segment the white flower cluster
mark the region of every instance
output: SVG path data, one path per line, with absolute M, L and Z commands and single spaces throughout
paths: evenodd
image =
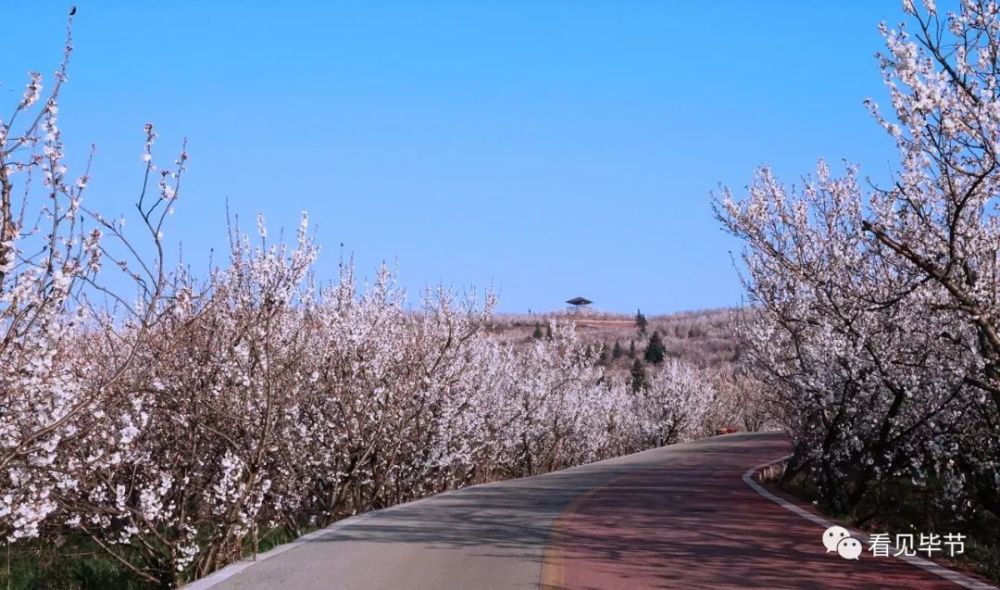
M 674 363 L 638 393 L 598 368 L 596 354 L 577 340 L 572 324 L 552 323 L 551 338 L 512 343 L 488 330 L 494 295 L 460 297 L 444 289 L 426 291 L 419 309 L 409 309 L 390 269 L 381 268 L 371 285 L 358 286 L 350 263 L 332 286 L 316 288 L 311 275 L 318 252 L 303 214 L 294 245 L 270 244 L 263 216 L 258 219 L 257 240 L 232 231 L 229 262 L 199 282 L 182 269 L 164 271 L 163 226 L 176 200 L 187 156 L 183 150 L 170 171 L 153 165 L 154 127 L 145 125 L 144 180 L 137 206 L 139 226 L 150 243 L 135 246 L 125 234 L 125 218 L 108 219 L 82 206 L 89 170 L 69 183 L 55 107 L 71 47 L 67 40 L 64 62 L 46 99 L 41 98 L 41 78 L 34 75 L 16 111 L 39 110 L 22 128 L 0 127 L 0 495 L 0 537 L 11 543 L 33 538 L 52 543 L 68 534 L 86 536 L 145 583 L 175 586 L 241 557 L 264 534 L 279 526 L 290 531 L 475 482 L 537 473 L 698 436 L 704 429 L 714 390 L 698 372 Z M 108 272 L 121 273 L 139 296 L 126 300 L 99 280 Z M 16 176 L 44 175 L 42 186 L 14 199 Z
M 1000 227 L 996 213 L 1000 200 L 1000 61 L 995 40 L 1000 38 L 1000 12 L 992 1 L 963 0 L 960 11 L 939 17 L 932 3 L 905 3 L 917 24 L 916 41 L 904 31 L 881 27 L 889 51 L 878 58 L 892 102 L 893 117 L 885 117 L 871 100 L 868 108 L 897 143 L 900 163 L 892 187 L 864 190 L 852 165 L 838 178 L 821 162 L 815 176 L 796 189 L 783 186 L 766 167 L 760 170 L 745 199 L 735 200 L 727 190 L 717 202 L 718 216 L 728 229 L 745 240 L 747 284 L 756 320 L 747 331 L 751 361 L 779 395 L 782 415 L 797 447 L 791 470 L 809 472 L 828 502 L 844 512 L 878 503 L 889 487 L 902 480 L 926 487 L 942 506 L 960 512 L 1000 506 L 997 483 L 1000 464 Z
M 552 338 L 515 344 L 487 331 L 493 296 L 460 298 L 445 290 L 428 291 L 419 310 L 407 310 L 392 273 L 383 266 L 372 285 L 360 289 L 348 264 L 336 284 L 322 289 L 312 287 L 308 277 L 317 251 L 303 224 L 295 249 L 234 238 L 229 268 L 215 271 L 202 289 L 180 273 L 169 282 L 180 293 L 195 293 L 151 325 L 120 327 L 115 340 L 94 339 L 84 357 L 73 357 L 96 382 L 104 382 L 125 353 L 135 358 L 91 416 L 106 426 L 103 438 L 80 445 L 66 440 L 55 457 L 59 473 L 72 473 L 72 485 L 59 486 L 54 476 L 46 494 L 17 482 L 16 489 L 35 494 L 34 513 L 6 511 L 0 519 L 16 537 L 38 535 L 41 521 L 82 529 L 151 578 L 181 580 L 206 573 L 239 556 L 245 542 L 276 526 L 304 527 L 475 482 L 534 474 L 701 435 L 704 412 L 714 393 L 700 373 L 673 363 L 639 393 L 603 373 L 567 323 L 552 323 Z M 62 394 L 70 383 L 88 392 L 90 380 L 74 379 L 41 394 L 38 383 L 20 386 L 37 400 Z M 91 334 L 82 330 L 66 342 L 67 355 Z M 123 350 L 118 341 L 139 343 Z

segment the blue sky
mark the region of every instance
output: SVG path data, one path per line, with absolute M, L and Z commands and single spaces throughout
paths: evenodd
M 79 1 L 70 79 L 63 96 L 60 121 L 78 165 L 92 142 L 98 149 L 88 203 L 111 214 L 130 209 L 141 174 L 142 124 L 152 120 L 160 132 L 159 152 L 165 160 L 187 136 L 191 162 L 167 241 L 183 243 L 184 256 L 197 269 L 207 267 L 209 249 L 225 249 L 225 201 L 251 231 L 260 210 L 272 225 L 294 229 L 300 211 L 308 209 L 323 249 L 317 269 L 320 278 L 335 276 L 341 242 L 367 276 L 382 259 L 398 265 L 401 281 L 412 294 L 428 283 L 498 288 L 503 312 L 560 309 L 565 299 L 582 294 L 609 311 L 656 313 L 739 304 L 742 292 L 729 255 L 740 245 L 721 231 L 710 213 L 710 192 L 722 183 L 741 191 L 758 165 L 769 162 L 789 182 L 814 168 L 816 158 L 851 159 L 878 180 L 886 178 L 893 159 L 892 145 L 864 110 L 863 98 L 886 102 L 873 53 L 881 48 L 878 22 L 904 20 L 898 2 L 516 2 L 227 2 L 115 3 Z M 52 71 L 59 60 L 66 3 L 5 3 L 0 80 L 5 113 L 20 96 L 28 70 Z

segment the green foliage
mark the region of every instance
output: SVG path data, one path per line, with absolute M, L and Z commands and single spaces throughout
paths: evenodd
M 535 339 L 540 339 L 543 337 L 543 333 L 539 322 L 536 322 L 532 336 Z
M 641 310 L 637 310 L 635 321 L 637 327 L 640 334 L 645 334 L 647 329 L 648 323 L 646 317 L 642 314 Z
M 148 590 L 155 589 L 157 585 L 144 582 L 123 565 L 107 556 L 90 538 L 77 533 L 71 533 L 61 537 L 62 543 L 56 545 L 36 540 L 12 545 L 9 549 L 9 573 L 6 553 L 0 563 L 0 590 Z M 281 527 L 264 532 L 261 536 L 257 549 L 260 554 L 279 545 L 293 541 L 300 535 L 315 529 L 311 527 L 301 530 L 293 530 Z M 252 555 L 254 550 L 248 539 L 243 548 L 244 555 Z
M 666 349 L 658 331 L 655 331 L 648 342 L 644 355 L 644 361 L 655 364 L 659 364 L 664 361 L 666 353 Z
M 611 355 L 613 359 L 619 359 L 624 355 L 624 351 L 618 341 L 615 341 L 612 351 Z
M 105 556 L 92 541 L 79 535 L 67 535 L 60 546 L 39 542 L 29 542 L 10 547 L 9 559 L 5 554 L 4 561 L 9 561 L 0 568 L 0 588 L 14 590 L 133 590 L 148 589 L 153 587 L 137 579 L 126 567 Z
M 640 359 L 635 359 L 630 372 L 630 384 L 633 392 L 637 392 L 649 386 L 649 378 L 646 372 L 644 365 Z

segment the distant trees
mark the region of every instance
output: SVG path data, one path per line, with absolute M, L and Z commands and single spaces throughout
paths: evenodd
M 776 407 L 775 399 L 768 385 L 748 373 L 740 366 L 716 369 L 702 374 L 702 378 L 710 380 L 715 392 L 714 402 L 707 410 L 703 420 L 706 426 L 713 432 L 721 428 L 736 428 L 750 432 L 779 427 L 780 407 Z
M 630 386 L 633 392 L 637 392 L 649 385 L 649 379 L 645 367 L 640 359 L 635 359 L 630 370 L 629 377 Z
M 666 353 L 666 349 L 658 331 L 654 331 L 650 338 L 644 353 L 644 358 L 646 362 L 658 365 L 664 361 Z
M 645 418 L 640 421 L 638 438 L 644 442 L 643 446 L 650 447 L 672 444 L 702 434 L 706 434 L 706 416 L 715 405 L 716 391 L 711 382 L 703 373 L 673 360 L 654 376 L 637 389 L 633 389 L 631 414 Z
M 624 355 L 624 351 L 620 345 L 619 341 L 615 341 L 613 346 L 612 353 L 612 358 L 616 360 L 620 358 Z
M 645 335 L 647 329 L 648 323 L 646 317 L 642 314 L 641 310 L 637 310 L 637 313 L 635 318 L 635 322 L 638 330 L 641 335 Z

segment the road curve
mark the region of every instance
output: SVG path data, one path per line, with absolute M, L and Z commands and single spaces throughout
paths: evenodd
M 903 561 L 863 554 L 857 562 L 826 553 L 821 541 L 822 528 L 760 496 L 740 479 L 745 470 L 788 453 L 788 445 L 779 433 L 728 435 L 654 450 L 535 477 L 475 486 L 348 519 L 255 563 L 234 565 L 188 587 L 192 590 L 423 589 L 625 589 L 652 588 L 939 589 L 960 587 Z

